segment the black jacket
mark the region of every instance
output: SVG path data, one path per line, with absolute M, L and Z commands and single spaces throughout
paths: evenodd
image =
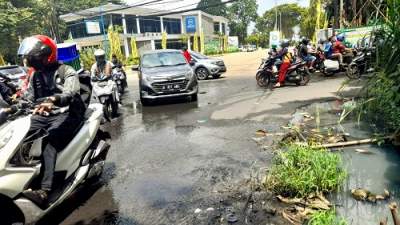
M 25 94 L 25 98 L 35 103 L 39 103 L 43 99 L 47 97 L 54 96 L 56 99 L 55 106 L 62 107 L 68 107 L 68 111 L 70 115 L 78 117 L 83 118 L 86 108 L 85 104 L 84 104 L 80 95 L 80 85 L 79 78 L 77 72 L 70 66 L 57 64 L 53 69 L 48 72 L 35 72 L 30 78 L 28 89 Z

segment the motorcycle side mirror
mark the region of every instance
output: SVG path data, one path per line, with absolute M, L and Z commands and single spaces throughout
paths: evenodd
M 139 71 L 139 66 L 137 65 L 133 65 L 135 66 L 132 66 L 131 70 L 134 71 Z

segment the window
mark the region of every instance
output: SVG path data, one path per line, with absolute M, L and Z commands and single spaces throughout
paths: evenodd
M 123 26 L 122 21 L 122 15 L 118 14 L 111 14 L 111 16 L 110 14 L 113 26 L 121 26 L 121 27 Z
M 219 22 L 214 22 L 214 33 L 219 33 L 220 31 L 220 26 Z
M 186 60 L 181 52 L 160 52 L 159 53 L 155 53 L 145 54 L 142 58 L 142 67 L 145 68 L 163 67 L 170 66 L 182 65 L 187 64 Z
M 158 17 L 139 17 L 140 29 L 141 33 L 151 32 L 154 33 L 161 33 L 161 27 L 160 18 Z
M 180 19 L 164 18 L 163 19 L 163 24 L 165 31 L 169 34 L 180 34 L 181 32 L 181 21 Z
M 136 18 L 138 17 L 131 15 L 125 15 L 126 24 L 127 28 L 127 33 L 129 34 L 138 33 L 137 28 L 137 23 Z
M 175 39 L 168 39 L 167 42 L 167 49 L 178 49 L 178 50 L 182 49 L 185 45 L 186 44 L 183 44 L 181 40 Z M 162 49 L 162 47 L 161 40 L 155 40 L 155 49 Z
M 226 34 L 226 26 L 225 28 L 226 24 L 224 23 L 222 23 L 222 33 L 225 34 Z

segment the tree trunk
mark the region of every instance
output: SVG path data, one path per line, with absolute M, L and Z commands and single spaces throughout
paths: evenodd
M 333 28 L 336 29 L 340 28 L 340 0 L 335 0 L 333 1 L 334 15 L 334 21 Z

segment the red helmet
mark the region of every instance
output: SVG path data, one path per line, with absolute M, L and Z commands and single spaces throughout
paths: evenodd
M 29 67 L 30 66 L 38 70 L 44 69 L 47 66 L 53 64 L 57 61 L 57 46 L 55 42 L 50 38 L 46 36 L 42 35 L 36 35 L 24 39 L 21 44 L 18 51 L 18 55 L 26 59 Z

